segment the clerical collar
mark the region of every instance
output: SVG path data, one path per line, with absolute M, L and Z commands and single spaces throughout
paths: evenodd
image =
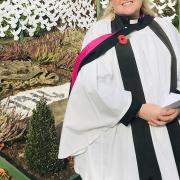
M 138 23 L 138 19 L 133 19 L 132 21 L 130 18 L 129 23 L 130 24 L 134 24 Z
M 132 26 L 138 23 L 143 21 L 144 17 L 144 15 L 140 16 L 140 18 L 132 20 L 127 17 L 123 16 L 122 16 L 115 14 L 115 19 L 112 21 L 113 25 L 115 28 L 113 32 L 123 28 L 126 27 Z

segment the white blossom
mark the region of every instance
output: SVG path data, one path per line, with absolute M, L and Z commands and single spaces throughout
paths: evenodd
M 0 37 L 5 37 L 5 32 L 8 30 L 9 26 L 9 25 L 3 27 L 1 24 L 0 29 Z
M 21 31 L 25 31 L 30 35 L 28 36 L 33 36 L 38 26 L 39 27 L 48 31 L 51 31 L 52 27 L 56 27 L 63 32 L 67 27 L 78 27 L 88 29 L 95 20 L 96 20 L 95 15 L 96 13 L 94 5 L 91 1 L 83 0 L 77 0 L 74 2 L 71 0 L 45 0 L 41 1 L 37 0 L 9 0 L 3 1 L 0 5 L 0 24 L 3 24 L 7 25 L 5 29 L 2 25 L 0 27 L 0 37 L 4 37 L 7 30 L 14 36 L 14 40 L 18 40 L 20 35 Z
M 100 2 L 102 6 L 102 7 L 104 10 L 107 6 L 109 2 L 109 0 L 101 0 Z

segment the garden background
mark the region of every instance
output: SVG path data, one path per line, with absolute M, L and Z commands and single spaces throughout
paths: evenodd
M 70 78 L 75 57 L 79 53 L 84 34 L 95 21 L 100 18 L 104 8 L 108 5 L 108 0 L 0 0 L 0 180 L 13 178 L 15 180 L 37 179 L 41 180 L 46 179 L 59 179 L 63 180 L 72 179 L 76 177 L 72 168 L 71 161 L 63 160 L 64 161 L 57 160 L 57 152 L 61 129 L 68 96 Z M 176 28 L 180 31 L 180 0 L 155 0 L 150 2 L 152 7 L 158 15 L 166 19 L 174 24 Z

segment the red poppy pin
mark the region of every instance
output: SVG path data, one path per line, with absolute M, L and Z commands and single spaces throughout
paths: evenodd
M 128 40 L 125 35 L 122 34 L 118 36 L 118 39 L 120 44 L 127 44 L 128 42 Z

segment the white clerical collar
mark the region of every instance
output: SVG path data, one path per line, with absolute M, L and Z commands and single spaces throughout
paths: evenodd
M 130 24 L 137 24 L 138 23 L 138 19 L 135 19 L 131 20 L 130 18 L 129 23 Z

